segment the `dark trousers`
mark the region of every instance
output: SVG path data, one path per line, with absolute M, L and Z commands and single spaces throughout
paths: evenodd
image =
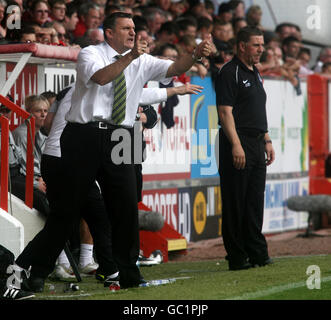
M 233 167 L 232 146 L 221 128 L 219 138 L 219 168 L 221 188 L 222 206 L 222 234 L 225 248 L 228 254 L 228 258 L 231 263 L 237 264 L 241 264 L 245 262 L 248 257 L 251 262 L 257 263 L 265 261 L 268 257 L 267 243 L 262 232 L 264 205 L 264 196 L 266 175 L 265 148 L 263 138 L 250 137 L 239 134 L 240 140 L 245 153 L 246 161 L 246 165 L 245 169 L 239 170 Z
M 58 201 L 52 205 L 50 215 L 43 230 L 29 243 L 17 260 L 17 264 L 24 268 L 28 265 L 32 265 L 31 273 L 45 277 L 51 272 L 55 262 L 71 233 L 74 225 L 80 219 L 80 213 L 94 182 L 98 181 L 108 214 L 110 218 L 113 234 L 113 252 L 120 274 L 121 286 L 129 286 L 136 285 L 140 280 L 141 275 L 136 264 L 139 253 L 139 236 L 136 181 L 133 164 L 114 163 L 114 155 L 117 151 L 116 146 L 119 142 L 110 140 L 115 129 L 101 129 L 79 124 L 68 123 L 61 136 L 62 182 L 58 195 Z
M 96 256 L 99 266 L 98 273 L 109 275 L 117 272 L 117 267 L 114 261 L 112 251 L 112 235 L 110 221 L 105 207 L 104 200 L 96 183 L 94 182 L 89 192 L 82 210 L 81 216 L 87 223 L 93 239 Z M 60 200 L 58 196 L 59 192 L 62 190 L 63 182 L 60 178 L 61 174 L 61 158 L 48 155 L 42 155 L 41 172 L 44 180 L 47 186 L 47 197 L 49 200 L 50 206 L 52 209 L 52 204 L 56 203 Z
M 23 201 L 25 201 L 26 178 L 23 174 L 20 173 L 19 168 L 20 167 L 10 168 L 11 190 L 12 194 L 13 194 Z M 45 193 L 36 188 L 33 188 L 33 207 L 45 216 L 47 217 L 50 213 L 49 204 Z

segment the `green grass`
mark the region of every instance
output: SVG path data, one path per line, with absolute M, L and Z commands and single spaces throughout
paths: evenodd
M 331 299 L 331 255 L 320 255 L 316 256 L 309 256 L 274 258 L 274 264 L 269 266 L 239 271 L 228 271 L 227 261 L 179 262 L 170 262 L 151 267 L 142 267 L 141 272 L 146 280 L 173 278 L 179 278 L 173 283 L 159 286 L 127 289 L 111 292 L 108 288 L 104 288 L 102 283 L 97 282 L 94 278 L 84 278 L 79 284 L 80 290 L 76 292 L 63 292 L 65 282 L 46 281 L 44 293 L 37 294 L 35 299 L 52 300 L 217 300 L 230 299 L 259 300 L 318 300 Z M 309 276 L 305 273 L 309 265 L 317 265 L 321 272 L 321 289 L 307 289 L 306 282 Z M 55 290 L 50 290 L 51 285 L 55 286 Z

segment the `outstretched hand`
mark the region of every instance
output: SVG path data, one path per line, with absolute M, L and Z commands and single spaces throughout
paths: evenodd
M 202 86 L 188 83 L 185 83 L 187 84 L 181 86 L 175 87 L 176 89 L 176 94 L 179 95 L 192 94 L 196 94 L 201 93 L 203 88 Z

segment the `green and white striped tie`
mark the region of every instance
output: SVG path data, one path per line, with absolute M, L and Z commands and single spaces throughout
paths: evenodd
M 118 77 L 117 77 L 113 80 L 114 82 L 114 98 L 112 114 L 112 119 L 113 123 L 118 125 L 122 123 L 125 118 L 126 100 L 126 82 L 124 74 L 124 72 L 121 72 Z M 118 55 L 114 58 L 119 59 L 123 56 L 119 55 Z

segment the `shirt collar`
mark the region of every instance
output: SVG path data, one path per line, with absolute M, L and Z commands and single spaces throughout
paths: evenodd
M 256 73 L 257 71 L 257 69 L 255 65 L 253 65 L 253 70 L 251 70 L 239 59 L 237 55 L 234 55 L 233 60 L 241 66 L 244 70 L 248 72 L 252 72 Z
M 119 53 L 110 46 L 108 42 L 104 41 L 102 44 L 104 47 L 106 51 L 107 55 L 110 59 L 114 59 L 115 56 L 120 55 L 124 56 L 126 54 L 132 50 L 130 49 L 125 52 L 121 54 Z

